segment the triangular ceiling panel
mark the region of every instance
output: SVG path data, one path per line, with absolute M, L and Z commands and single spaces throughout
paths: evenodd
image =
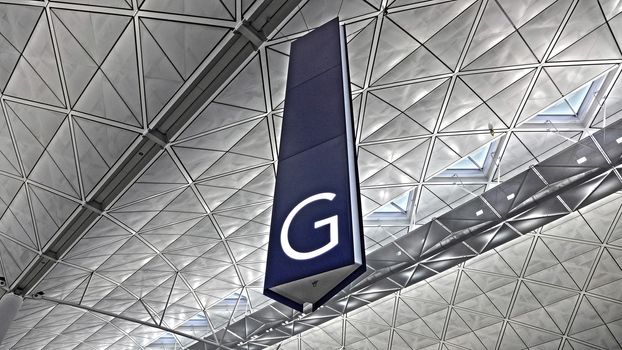
M 601 65 L 592 65 L 563 67 L 550 67 L 544 68 L 554 83 L 562 94 L 566 95 L 573 91 L 582 85 L 594 79 L 606 71 L 612 68 L 612 66 L 607 64 Z
M 454 85 L 442 120 L 441 128 L 445 127 L 474 109 L 478 106 L 483 103 L 482 99 L 466 84 L 459 78 Z
M 538 60 L 542 60 L 546 51 L 549 47 L 553 39 L 556 32 L 560 26 L 564 17 L 572 2 L 569 0 L 557 0 L 541 12 L 519 28 L 518 30 L 522 37 Z M 502 6 L 507 6 L 515 2 L 505 0 L 506 4 Z M 538 1 L 538 4 L 546 2 Z
M 30 211 L 30 203 L 28 197 L 26 186 L 22 186 L 17 194 L 16 194 L 8 208 L 0 220 L 0 232 L 34 249 L 38 249 L 39 244 L 35 233 L 35 229 Z
M 183 187 L 188 183 L 185 178 L 168 153 L 164 153 L 159 157 L 150 166 L 124 194 L 114 205 L 113 208 L 117 207 L 163 193 Z
M 9 239 L 5 239 L 4 237 L 0 237 L 0 255 L 2 262 L 2 266 L 6 279 L 9 284 L 13 283 L 19 276 L 26 267 L 36 256 L 35 252 L 20 245 Z
M 20 52 L 15 49 L 4 37 L 0 37 L 0 92 L 4 91 L 4 89 L 13 71 L 13 69 L 18 61 L 20 56 Z
M 388 72 L 412 53 L 420 46 L 420 43 L 401 28 L 396 23 L 389 19 L 384 19 L 380 32 L 380 37 L 376 53 L 372 74 L 372 81 L 376 81 L 384 76 Z
M 69 262 L 88 269 L 94 270 L 100 265 L 113 253 L 118 249 L 131 237 L 130 233 L 106 218 L 102 218 L 89 231 L 82 240 L 68 252 L 66 259 Z
M 80 189 L 77 170 L 77 166 L 74 155 L 69 120 L 66 118 L 63 122 L 43 153 L 30 174 L 31 179 L 75 197 L 80 197 Z
M 12 4 L 2 4 L 0 8 L 0 13 L 6 14 L 0 20 L 0 31 L 2 35 L 0 39 L 0 92 L 3 91 L 20 56 L 30 36 L 39 17 L 41 16 L 42 10 L 36 7 L 20 6 Z
M 440 139 L 437 138 L 434 143 L 434 144 L 431 156 L 431 160 L 429 163 L 427 171 L 427 176 L 434 175 L 462 157 L 454 151 Z
M 452 70 L 455 69 L 465 44 L 468 37 L 469 31 L 474 22 L 475 16 L 479 6 L 479 2 L 475 2 L 449 23 L 435 34 L 427 41 L 424 44 L 430 51 L 433 54 L 437 57 L 448 67 Z
M 116 8 L 125 9 L 132 9 L 131 1 L 125 0 L 63 0 L 63 2 L 79 4 L 100 5 Z M 140 0 L 143 1 L 145 0 Z
M 86 113 L 132 125 L 138 126 L 142 125 L 141 106 L 141 100 L 139 91 L 138 72 L 136 65 L 136 57 L 133 27 L 128 25 L 125 30 L 107 56 L 100 69 L 91 79 L 75 105 L 75 109 Z
M 189 127 L 181 134 L 180 139 L 184 139 L 204 132 L 208 132 L 229 125 L 263 114 L 266 109 L 259 56 L 250 61 L 216 98 L 214 102 L 210 103 L 199 115 Z
M 98 65 L 71 32 L 67 28 L 63 22 L 59 18 L 56 12 L 52 12 L 52 17 L 55 28 L 56 39 L 59 43 L 59 51 L 64 69 L 65 80 L 67 87 L 70 104 L 74 105 L 95 72 L 97 71 Z
M 567 48 L 562 51 L 558 54 L 550 59 L 550 61 L 569 61 L 592 60 L 596 60 L 619 59 L 622 55 L 618 49 L 616 41 L 613 36 L 609 26 L 604 24 L 599 27 Z
M 465 58 L 464 65 L 468 65 L 478 57 L 499 43 L 505 38 L 511 34 L 515 29 L 511 22 L 504 13 L 502 9 L 497 2 L 488 2 L 484 11 L 483 17 L 478 26 Z
M 183 79 L 186 81 L 198 66 L 214 48 L 227 32 L 226 29 L 219 27 L 195 25 L 166 21 L 148 20 L 146 19 L 142 21 L 146 28 L 172 63 Z
M 459 17 L 467 8 L 471 8 L 471 4 L 477 3 L 473 0 L 465 1 L 439 4 L 439 6 L 432 6 L 416 7 L 411 10 L 402 11 L 393 13 L 388 16 L 402 27 L 416 39 L 420 42 L 424 43 L 449 25 L 451 21 Z
M 140 24 L 142 59 L 145 89 L 146 111 L 149 122 L 153 120 L 163 107 L 170 99 L 184 82 L 184 79 L 167 56 L 151 33 L 147 28 L 144 23 Z
M 270 96 L 273 107 L 277 108 L 281 108 L 284 106 L 286 83 L 287 69 L 288 71 L 289 54 L 280 49 L 284 44 L 274 46 L 266 48 L 266 58 L 268 69 L 270 89 Z M 356 77 L 356 72 L 351 76 Z M 356 69 L 353 66 L 352 69 Z
M 357 31 L 356 31 L 354 35 L 348 38 L 348 62 L 350 73 L 350 82 L 355 86 L 360 88 L 364 86 L 371 52 L 371 45 L 374 33 L 376 21 L 374 19 L 357 23 L 351 26 L 365 26 Z M 346 30 L 349 31 L 350 27 L 346 27 Z
M 460 78 L 483 99 L 488 100 L 517 81 L 531 71 L 530 69 L 519 69 L 508 71 L 465 75 Z
M 261 65 L 260 58 L 257 56 L 252 59 L 215 99 L 216 102 L 237 106 L 248 109 L 258 111 L 265 111 L 265 104 L 264 93 L 262 84 Z
M 41 189 L 33 185 L 29 186 L 31 195 L 30 199 L 38 237 L 41 246 L 44 247 L 48 242 L 52 236 L 64 223 L 78 206 L 78 203 L 69 200 L 52 192 Z
M 393 67 L 379 79 L 374 84 L 384 84 L 393 82 L 397 82 L 430 76 L 434 76 L 451 73 L 451 69 L 432 53 L 424 46 L 420 46 Z
M 534 71 L 532 70 L 524 76 L 501 91 L 485 102 L 506 125 L 510 125 L 515 117 L 516 113 L 533 77 Z
M 363 121 L 363 130 L 362 139 L 365 139 L 401 113 L 398 109 L 392 106 L 372 93 L 367 96 L 367 104 Z
M 242 58 L 206 103 L 168 137 L 174 137 L 124 187 L 115 203 L 106 203 L 104 211 L 40 284 L 46 295 L 140 320 L 143 325 L 90 311 L 68 311 L 45 300 L 27 299 L 7 339 L 8 348 L 192 348 L 193 339 L 204 339 L 233 348 L 257 346 L 295 350 L 338 347 L 380 349 L 545 348 L 614 347 L 619 345 L 622 238 L 617 225 L 619 204 L 596 204 L 542 230 L 517 234 L 510 225 L 496 226 L 456 247 L 455 256 L 439 255 L 338 304 L 279 327 L 297 314 L 261 295 L 270 223 L 290 44 L 310 30 L 337 16 L 346 27 L 363 214 L 406 200 L 407 214 L 386 221 L 381 215 L 366 216 L 363 229 L 368 250 L 393 249 L 397 257 L 367 260 L 372 268 L 415 259 L 458 225 L 446 213 L 592 132 L 585 124 L 600 126 L 606 113 L 608 126 L 619 117 L 618 83 L 611 79 L 618 72 L 622 6 L 613 1 L 569 0 L 518 1 L 311 0 L 293 7 L 264 43 Z M 223 40 L 244 40 L 242 26 L 261 24 L 251 11 L 272 9 L 263 1 L 135 0 L 55 0 L 25 5 L 0 5 L 0 89 L 4 87 L 0 125 L 0 274 L 11 284 L 81 203 L 87 202 L 107 174 L 148 129 L 170 125 L 163 110 L 186 84 L 192 90 L 196 71 L 212 67 L 205 61 L 230 49 Z M 562 123 L 555 133 L 538 118 L 516 125 L 607 73 L 592 89 L 610 94 L 605 107 Z M 463 163 L 455 163 L 491 142 L 495 145 L 482 157 L 499 156 L 499 162 L 449 178 Z M 410 247 L 397 239 L 423 224 L 431 225 L 427 235 Z M 529 184 L 518 181 L 508 207 L 518 203 Z M 468 207 L 456 218 L 478 223 L 490 218 L 471 219 Z M 482 254 L 455 269 L 439 271 L 478 253 Z M 176 329 L 178 336 L 150 327 L 151 323 Z M 516 241 L 490 249 L 498 243 L 516 237 Z M 379 294 L 387 297 L 368 305 Z
M 573 44 L 580 39 L 598 27 L 605 22 L 601 8 L 599 2 L 587 1 L 583 0 L 578 2 L 551 53 L 552 57 L 556 55 Z
M 129 17 L 88 12 L 76 12 L 69 10 L 54 10 L 53 12 L 58 21 L 54 25 L 62 25 L 68 30 L 70 34 L 88 54 L 89 56 L 96 64 L 101 65 L 123 31 L 130 21 Z
M 81 118 L 73 117 L 73 129 L 76 140 L 77 153 L 80 166 L 80 172 L 85 193 L 89 193 L 100 180 L 116 162 L 130 144 L 135 140 L 138 135 L 130 131 Z
M 197 187 L 205 200 L 209 208 L 213 210 L 232 196 L 242 188 L 248 184 L 261 174 L 262 170 L 265 171 L 263 167 L 259 167 L 248 170 L 221 177 L 219 177 L 199 183 Z
M 0 175 L 0 213 L 4 213 L 7 208 L 20 188 L 22 184 L 22 182 L 12 177 L 4 175 Z
M 34 107 L 25 104 L 6 102 L 6 110 L 14 132 L 19 153 L 26 173 L 30 172 L 66 117 L 63 113 L 55 112 L 46 109 Z
M 103 275 L 117 282 L 122 282 L 129 277 L 153 258 L 157 255 L 155 252 L 140 240 L 136 237 L 132 237 L 121 246 L 108 260 L 98 267 L 97 271 Z
M 52 43 L 52 38 L 50 32 L 50 28 L 46 16 L 40 16 L 26 47 L 5 89 L 5 93 L 19 97 L 60 107 L 64 106 L 64 95 L 61 87 L 60 76 Z
M 508 16 L 510 20 L 516 27 L 520 27 L 532 19 L 553 4 L 556 0 L 528 0 L 521 4 L 521 3 L 510 0 L 502 0 L 498 2 Z
M 230 0 L 210 2 L 209 4 L 205 4 L 202 0 L 143 0 L 140 6 L 141 10 L 149 10 L 154 11 L 189 15 L 215 18 L 229 20 L 235 19 L 235 2 Z
M 0 32 L 2 32 L 2 36 L 17 50 L 21 52 L 25 47 L 37 21 L 42 13 L 42 9 L 37 7 L 23 6 L 8 3 L 0 5 L 1 10 L 0 11 L 5 14 L 0 20 Z
M 519 118 L 519 122 L 524 121 L 555 101 L 562 97 L 562 94 L 552 80 L 546 70 L 542 70 L 539 74 L 536 81 L 524 106 Z
M 465 70 L 478 69 L 508 66 L 518 66 L 526 64 L 534 64 L 539 62 L 518 32 L 513 32 L 499 43 L 491 48 L 478 58 L 465 67 Z
M 8 127 L 7 121 L 4 116 L 4 112 L 0 116 L 0 170 L 4 171 L 11 174 L 17 175 L 21 174 L 21 172 L 13 140 Z M 8 116 L 11 117 L 11 111 L 7 111 Z

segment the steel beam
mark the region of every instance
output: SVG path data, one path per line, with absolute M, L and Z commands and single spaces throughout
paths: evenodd
M 233 31 L 220 50 L 206 66 L 185 88 L 181 96 L 177 98 L 151 129 L 144 133 L 138 142 L 134 143 L 117 166 L 106 175 L 103 183 L 88 196 L 86 203 L 79 206 L 69 219 L 36 259 L 30 263 L 18 278 L 9 286 L 9 290 L 19 295 L 29 295 L 35 291 L 35 287 L 51 269 L 58 259 L 62 258 L 114 202 L 152 162 L 173 137 L 177 136 L 189 122 L 255 51 L 261 40 L 266 40 L 299 3 L 301 0 L 266 0 L 254 6 L 255 10 L 244 20 L 243 29 Z

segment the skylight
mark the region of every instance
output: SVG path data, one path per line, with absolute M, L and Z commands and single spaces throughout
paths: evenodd
M 409 195 L 410 192 L 406 192 L 392 201 L 379 208 L 374 212 L 379 213 L 385 213 L 406 214 L 407 210 Z
M 586 118 L 587 112 L 593 104 L 606 76 L 603 74 L 556 101 L 526 122 L 529 123 L 539 124 L 540 128 L 542 123 L 548 128 L 556 129 L 556 125 L 583 123 Z M 473 151 L 464 157 L 456 161 L 431 179 L 431 181 L 448 182 L 460 185 L 464 182 L 471 181 L 481 181 L 489 183 L 489 188 L 498 183 L 493 181 L 493 175 L 496 171 L 495 162 L 496 151 L 499 144 L 499 139 L 490 142 Z M 365 218 L 366 224 L 373 224 L 377 221 L 382 221 L 384 225 L 388 222 L 395 223 L 409 223 L 413 208 L 413 204 L 415 189 L 401 195 L 370 213 Z
M 528 123 L 582 123 L 586 118 L 587 112 L 590 108 L 596 99 L 596 94 L 599 92 L 606 75 L 603 75 L 590 82 L 585 84 L 576 90 L 570 93 L 544 109 L 528 121 Z
M 493 169 L 493 157 L 497 147 L 497 139 L 479 148 L 454 163 L 438 175 L 433 179 L 451 179 L 451 181 L 461 181 L 460 178 L 477 178 L 485 179 Z M 380 207 L 365 217 L 365 221 L 370 225 L 375 221 L 409 224 L 413 208 L 413 202 L 415 195 L 415 190 L 411 190 L 402 194 L 391 201 Z
M 410 219 L 413 205 L 412 204 L 414 197 L 414 190 L 410 190 L 397 197 L 391 201 L 380 207 L 365 217 L 365 221 L 374 221 L 378 220 L 385 221 L 390 220 L 394 222 L 402 222 L 407 224 Z
M 463 158 L 448 167 L 447 171 L 456 170 L 483 170 L 485 166 L 486 160 L 492 144 L 493 143 L 489 143 L 480 148 Z
M 494 156 L 497 146 L 498 141 L 495 140 L 484 145 L 470 153 L 466 156 L 455 162 L 446 169 L 433 178 L 436 180 L 440 180 L 450 178 L 478 178 L 483 180 L 486 179 L 492 170 L 492 165 L 494 161 Z
M 582 105 L 586 100 L 587 95 L 591 85 L 587 84 L 582 87 L 574 92 L 561 99 L 557 102 L 539 113 L 539 115 L 554 116 L 569 116 L 578 117 L 579 112 Z

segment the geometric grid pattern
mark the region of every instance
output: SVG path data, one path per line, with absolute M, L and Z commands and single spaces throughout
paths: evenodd
M 58 231 L 79 205 L 87 200 L 128 149 L 157 117 L 161 110 L 202 64 L 207 64 L 209 56 L 226 34 L 230 34 L 252 2 L 176 2 L 108 0 L 102 1 L 42 2 L 0 4 L 0 87 L 2 103 L 0 165 L 2 182 L 0 232 L 1 275 L 11 284 Z M 90 230 L 89 235 L 76 247 L 63 263 L 58 265 L 49 276 L 55 286 L 75 289 L 74 282 L 89 274 L 88 282 L 81 286 L 84 292 L 78 299 L 66 298 L 90 306 L 100 306 L 113 314 L 125 311 L 140 320 L 150 313 L 132 302 L 144 297 L 149 301 L 150 312 L 161 315 L 155 324 L 178 327 L 179 318 L 192 310 L 185 298 L 189 292 L 188 281 L 183 278 L 166 279 L 176 273 L 170 261 L 151 259 L 160 252 L 144 237 L 131 238 L 133 231 L 103 218 Z M 28 334 L 33 325 L 18 324 L 2 346 L 20 348 L 34 348 L 45 345 L 49 348 L 71 348 L 85 340 L 89 346 L 107 346 L 113 343 L 139 345 L 159 337 L 162 331 L 152 328 L 138 329 L 131 323 L 122 325 L 100 315 L 87 314 L 67 307 L 34 306 L 25 304 L 26 319 L 41 327 Z M 137 260 L 121 261 L 125 270 L 103 254 L 115 252 L 120 257 L 134 256 Z M 55 337 L 62 329 L 71 334 L 73 322 L 79 336 Z M 149 260 L 148 264 L 129 281 L 127 272 L 144 265 Z M 51 323 L 39 322 L 46 314 Z M 129 288 L 118 287 L 124 279 Z M 129 337 L 129 329 L 135 330 L 135 336 Z M 161 311 L 168 306 L 166 317 Z M 43 335 L 34 336 L 40 328 Z
M 608 170 L 607 159 L 615 159 L 613 166 L 620 161 L 620 144 L 622 139 L 615 123 L 540 163 L 500 185 L 471 200 L 387 245 L 367 255 L 368 272 L 340 292 L 321 309 L 307 315 L 297 314 L 292 317 L 275 318 L 275 313 L 284 309 L 276 305 L 251 314 L 248 318 L 231 326 L 222 336 L 224 344 L 238 343 L 249 344 L 248 348 L 252 349 L 286 339 L 300 332 L 346 313 L 352 313 L 359 308 L 403 288 L 427 279 L 447 269 L 551 222 L 574 210 L 582 208 L 613 193 L 621 188 L 620 176 L 617 170 Z M 246 319 L 261 321 L 265 324 L 249 324 Z M 595 178 L 587 179 L 584 174 L 592 174 Z M 600 148 L 592 140 L 599 140 Z
M 615 194 L 585 208 L 431 278 L 388 296 L 282 343 L 279 349 L 339 349 L 344 347 L 355 349 L 558 349 L 618 349 L 622 347 L 622 224 L 620 217 L 622 206 L 622 195 Z
M 619 75 L 622 58 L 617 42 L 622 38 L 622 8 L 614 1 L 569 0 L 547 1 L 317 1 L 304 1 L 275 34 L 263 45 L 173 141 L 58 263 L 38 287 L 48 296 L 169 328 L 197 337 L 210 334 L 269 302 L 261 294 L 278 139 L 282 113 L 289 42 L 337 15 L 346 26 L 359 150 L 359 167 L 364 212 L 370 212 L 407 191 L 415 189 L 413 228 L 425 223 L 507 178 L 543 159 L 604 124 L 603 113 L 611 123 L 622 109 L 622 84 L 615 85 L 605 108 L 592 111 L 583 122 L 564 126 L 552 135 L 544 125 L 525 123 L 529 117 L 598 76 L 608 72 L 607 91 Z M 88 198 L 129 148 L 162 114 L 188 82 L 256 3 L 249 1 L 97 1 L 0 3 L 0 96 L 4 116 L 0 120 L 0 262 L 4 276 L 12 283 L 79 205 Z M 1 348 L 171 348 L 195 341 L 175 334 L 171 343 L 161 339 L 162 329 L 44 301 L 27 300 Z M 498 140 L 494 176 L 465 182 L 462 191 L 451 180 L 435 177 L 451 164 L 494 139 Z M 365 227 L 366 243 L 370 252 L 409 231 L 409 225 L 376 225 Z

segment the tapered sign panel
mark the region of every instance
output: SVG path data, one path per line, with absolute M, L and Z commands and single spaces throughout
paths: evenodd
M 289 62 L 284 115 L 279 153 L 279 159 L 269 242 L 264 294 L 295 309 L 302 310 L 305 303 L 315 309 L 365 271 L 362 230 L 348 67 L 344 28 L 335 19 L 292 43 Z

